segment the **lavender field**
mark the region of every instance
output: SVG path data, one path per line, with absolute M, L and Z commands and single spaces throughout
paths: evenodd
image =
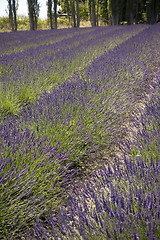
M 59 240 L 63 239 L 76 240 L 120 239 L 160 240 L 160 25 L 140 25 L 120 26 L 74 29 L 48 30 L 29 32 L 0 33 L 0 163 L 0 239 L 12 239 L 31 240 L 38 239 Z

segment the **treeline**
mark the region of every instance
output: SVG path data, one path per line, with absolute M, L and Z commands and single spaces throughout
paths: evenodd
M 58 29 L 58 23 L 57 19 L 61 16 L 65 17 L 66 19 L 72 27 L 79 27 L 81 21 L 85 20 L 90 21 L 92 26 L 99 26 L 100 22 L 107 25 L 111 25 L 128 24 L 128 25 L 142 23 L 154 24 L 160 20 L 160 0 L 47 0 L 47 16 L 51 30 L 52 28 Z M 39 13 L 41 9 L 39 0 L 27 0 L 28 6 L 28 14 L 29 18 L 30 30 L 36 30 L 38 23 Z M 9 18 L 10 27 L 13 31 L 17 31 L 17 21 L 16 12 L 18 8 L 18 0 L 8 0 Z

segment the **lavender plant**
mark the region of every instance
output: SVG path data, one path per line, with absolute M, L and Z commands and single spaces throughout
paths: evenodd
M 160 132 L 159 125 L 159 112 L 160 100 L 158 95 L 152 99 L 147 105 L 144 113 L 141 117 L 140 122 L 143 126 L 141 135 L 137 133 L 137 150 L 141 151 L 142 140 L 145 147 L 149 149 L 150 155 L 146 152 L 142 153 L 141 156 L 134 156 L 130 157 L 126 155 L 121 159 L 116 158 L 112 165 L 105 166 L 101 169 L 94 172 L 92 179 L 88 178 L 80 189 L 76 184 L 72 193 L 68 192 L 68 199 L 59 210 L 59 214 L 55 217 L 51 211 L 46 219 L 50 228 L 49 236 L 51 236 L 55 239 L 150 239 L 160 239 L 160 182 L 160 173 L 159 157 L 158 153 L 154 159 L 155 150 L 150 147 L 154 143 L 159 154 Z M 46 240 L 46 234 L 42 222 L 37 220 L 34 226 L 40 240 L 43 236 Z M 152 124 L 152 131 L 148 127 L 148 117 L 149 119 L 149 123 Z M 151 142 L 146 141 L 146 136 L 150 136 Z
M 113 159 L 113 163 L 94 173 L 93 177 L 86 182 L 81 190 L 76 187 L 75 192 L 71 192 L 65 186 L 71 186 L 75 171 L 81 173 L 84 166 L 88 168 L 94 163 L 93 169 L 97 166 L 102 150 L 112 150 L 112 146 L 118 143 L 125 133 L 121 127 L 124 119 L 130 115 L 134 109 L 134 103 L 142 101 L 144 96 L 157 88 L 158 84 L 151 79 L 152 65 L 158 65 L 157 36 L 159 36 L 159 26 L 149 26 L 140 26 L 113 28 L 95 28 L 80 30 L 56 31 L 56 40 L 52 39 L 52 32 L 48 31 L 49 45 L 45 41 L 42 32 L 38 33 L 35 45 L 32 40 L 25 49 L 23 44 L 27 39 L 21 41 L 22 52 L 9 49 L 1 58 L 3 62 L 2 82 L 0 86 L 2 90 L 0 130 L 0 151 L 1 155 L 0 166 L 0 191 L 1 195 L 0 232 L 2 239 L 17 239 L 21 237 L 28 239 L 47 239 L 51 238 L 60 239 L 109 239 L 159 239 L 159 231 L 159 123 L 157 119 L 159 115 L 159 95 L 146 106 L 146 111 L 142 114 L 140 122 L 141 129 L 134 137 L 134 143 L 131 138 L 123 144 L 124 150 L 124 159 Z M 116 43 L 109 45 L 116 36 Z M 13 51 L 9 58 L 9 51 Z M 17 58 L 17 65 L 13 60 Z M 8 86 L 4 82 L 6 78 Z M 21 32 L 21 37 L 25 36 Z M 102 36 L 97 40 L 97 36 Z M 157 80 L 159 76 L 157 71 Z
M 126 144 L 125 151 L 128 147 L 132 152 L 133 156 L 128 156 L 124 155 L 124 158 L 113 161 L 113 165 L 107 167 L 94 173 L 93 178 L 88 180 L 81 189 L 75 187 L 75 194 L 68 194 L 69 199 L 63 207 L 59 211 L 59 215 L 55 217 L 51 212 L 47 219 L 50 226 L 51 235 L 55 239 L 159 239 L 160 235 L 159 208 L 160 204 L 159 199 L 159 134 L 159 96 L 155 97 L 147 104 L 145 112 L 141 115 L 141 119 L 137 116 L 141 127 L 139 132 L 134 136 L 137 140 L 135 149 L 135 141 L 129 140 Z M 40 238 L 46 236 L 39 220 L 35 228 Z M 149 84 L 146 89 L 148 94 L 151 90 Z M 153 88 L 154 82 L 150 82 Z M 137 120 L 134 118 L 135 124 L 137 124 Z M 155 87 L 159 90 L 157 83 Z
M 49 206 L 53 208 L 59 204 L 65 196 L 63 191 L 63 197 L 61 197 L 62 191 L 62 183 L 60 188 L 60 182 L 65 181 L 65 177 L 67 174 L 67 167 L 62 166 L 59 164 L 67 159 L 67 153 L 64 152 L 60 154 L 56 153 L 59 143 L 51 147 L 50 144 L 46 144 L 46 139 L 39 140 L 39 138 L 35 138 L 34 134 L 30 134 L 29 128 L 22 134 L 15 128 L 11 130 L 11 123 L 6 126 L 1 127 L 1 132 L 0 136 L 2 141 L 1 145 L 0 178 L 1 182 L 0 189 L 1 198 L 0 203 L 1 212 L 0 210 L 0 233 L 1 239 L 13 239 L 21 236 L 21 232 L 23 232 L 29 228 L 33 220 L 37 216 L 41 217 Z M 9 150 L 7 153 L 3 145 L 7 144 Z M 70 169 L 68 173 L 73 174 Z M 51 158 L 52 154 L 55 156 Z

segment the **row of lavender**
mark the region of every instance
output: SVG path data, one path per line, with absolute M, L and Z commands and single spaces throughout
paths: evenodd
M 128 150 L 136 144 L 136 151 L 133 152 L 133 156 L 128 157 L 125 153 L 122 159 L 115 159 L 114 164 L 94 172 L 92 180 L 87 179 L 81 188 L 75 187 L 73 195 L 68 192 L 68 198 L 64 205 L 59 210 L 59 214 L 55 216 L 53 211 L 50 211 L 46 217 L 47 227 L 44 226 L 43 221 L 36 219 L 34 225 L 34 229 L 37 239 L 50 239 L 49 236 L 56 240 L 63 239 L 85 239 L 102 240 L 106 239 L 127 240 L 131 239 L 160 240 L 160 150 L 160 96 L 158 92 L 146 106 L 145 111 L 139 118 L 138 124 L 142 126 L 140 131 L 134 136 L 137 141 L 130 141 L 130 146 Z M 145 149 L 147 149 L 146 153 L 141 153 L 142 149 L 142 144 Z M 27 234 L 24 239 L 30 239 Z M 160 91 L 160 80 L 159 82 L 158 91 Z M 129 143 L 123 145 L 127 148 Z M 135 124 L 137 124 L 137 119 L 135 118 Z M 135 153 L 139 151 L 139 155 Z
M 49 228 L 45 229 L 43 225 L 38 220 L 35 224 L 35 233 L 40 240 L 44 236 L 47 240 L 51 235 L 56 239 L 150 239 L 159 239 L 160 235 L 160 202 L 159 173 L 160 131 L 160 101 L 159 94 L 160 74 L 157 70 L 160 63 L 156 58 L 160 54 L 157 49 L 150 45 L 152 51 L 145 44 L 145 49 L 141 48 L 140 44 L 144 38 L 150 44 L 150 40 L 146 31 L 138 37 L 142 40 L 138 42 L 136 36 L 136 43 L 132 38 L 133 48 L 135 51 L 135 45 L 140 47 L 142 56 L 139 53 L 139 60 L 135 52 L 135 59 L 132 57 L 131 65 L 136 62 L 135 66 L 131 68 L 132 82 L 128 80 L 129 88 L 122 88 L 129 93 L 129 98 L 132 97 L 132 100 L 127 99 L 128 108 L 135 98 L 140 100 L 139 91 L 142 93 L 144 88 L 149 95 L 151 88 L 154 92 L 151 100 L 147 105 L 144 113 L 139 117 L 139 112 L 133 114 L 138 118 L 132 119 L 134 124 L 139 131 L 134 135 L 134 141 L 128 138 L 126 143 L 122 143 L 124 159 L 117 159 L 113 165 L 107 169 L 105 168 L 101 171 L 94 173 L 94 181 L 90 180 L 86 182 L 81 190 L 75 188 L 75 195 L 68 195 L 69 199 L 64 206 L 60 209 L 59 216 L 55 217 L 52 211 L 48 214 L 47 220 Z M 86 74 L 89 68 L 89 77 L 93 82 L 95 78 L 93 77 L 97 72 L 99 62 L 103 65 L 99 72 L 100 79 L 107 80 L 102 73 L 110 73 L 104 69 L 104 61 L 97 61 L 92 69 L 92 65 L 86 69 Z M 122 44 L 121 48 L 124 59 L 117 51 L 113 54 L 112 58 L 121 56 L 121 65 L 126 65 L 124 53 L 128 54 L 127 45 L 133 54 L 132 45 L 126 42 L 124 50 Z M 135 68 L 145 73 L 141 75 L 142 79 L 133 77 L 135 73 Z M 159 32 L 159 28 L 155 28 L 149 31 L 155 33 L 155 31 Z M 134 97 L 128 90 L 134 91 Z M 123 91 L 120 100 L 125 96 Z M 155 43 L 158 40 L 155 34 Z M 116 64 L 114 64 L 114 72 L 116 69 Z M 114 86 L 117 82 L 119 78 L 114 82 Z M 153 45 L 153 34 L 151 40 Z M 128 157 L 127 153 L 133 156 Z M 122 107 L 127 107 L 123 103 Z M 148 66 L 151 62 L 152 59 L 152 65 Z M 153 61 L 153 56 L 155 57 L 155 61 Z M 117 93 L 121 94 L 121 90 Z M 120 86 L 120 81 L 117 85 Z M 120 108 L 121 104 L 117 106 Z M 112 72 L 111 76 L 114 76 Z
M 85 74 L 82 72 L 75 73 L 68 82 L 59 85 L 50 93 L 44 92 L 40 98 L 32 106 L 24 107 L 18 118 L 16 117 L 7 117 L 4 122 L 0 127 L 1 149 L 1 217 L 0 232 L 3 238 L 7 237 L 11 239 L 19 235 L 22 230 L 27 232 L 31 227 L 35 217 L 39 218 L 41 216 L 46 217 L 46 213 L 49 208 L 55 209 L 61 202 L 67 194 L 63 195 L 63 188 L 73 173 L 76 167 L 83 165 L 85 160 L 94 158 L 98 151 L 104 148 L 109 148 L 115 141 L 119 134 L 117 130 L 127 111 L 131 104 L 138 99 L 140 99 L 139 88 L 142 92 L 149 90 L 148 84 L 150 80 L 150 73 L 145 70 L 147 64 L 153 63 L 153 57 L 158 56 L 158 53 L 154 47 L 150 50 L 151 36 L 154 36 L 152 40 L 153 46 L 156 46 L 159 28 L 152 27 L 116 48 L 93 62 L 89 67 L 85 69 Z M 144 47 L 143 52 L 140 44 L 143 38 Z M 114 64 L 114 68 L 107 67 L 110 63 Z M 136 59 L 144 57 L 144 62 Z M 135 46 L 132 51 L 131 46 Z
M 81 187 L 74 185 L 74 192 L 71 193 L 66 187 L 66 192 L 68 192 L 68 199 L 59 210 L 59 212 L 56 216 L 51 209 L 46 218 L 47 226 L 37 218 L 34 224 L 34 231 L 38 239 L 48 239 L 52 237 L 57 240 L 62 239 L 118 239 L 135 239 L 156 240 L 160 239 L 160 70 L 160 60 L 156 59 L 147 69 L 148 84 L 150 84 L 150 88 L 147 89 L 147 95 L 146 102 L 142 104 L 144 109 L 136 107 L 136 112 L 134 111 L 130 114 L 132 125 L 135 127 L 130 138 L 124 139 L 119 142 L 120 147 L 123 157 L 114 159 L 112 164 L 108 164 L 108 166 L 94 172 L 92 178 L 88 178 Z M 153 56 L 158 57 L 159 53 L 157 49 L 152 46 Z M 150 39 L 145 32 L 144 37 L 149 43 Z M 160 30 L 157 26 L 147 32 L 153 31 Z M 145 60 L 145 66 L 150 63 Z M 28 234 L 24 237 L 29 240 Z M 127 131 L 132 131 L 129 129 L 124 129 Z M 142 67 L 143 61 L 140 62 Z M 143 91 L 141 86 L 141 92 Z
M 50 91 L 57 82 L 64 82 L 73 74 L 75 70 L 84 68 L 95 58 L 102 54 L 110 48 L 113 48 L 132 36 L 146 28 L 146 26 L 142 26 L 140 25 L 131 29 L 126 27 L 114 28 L 100 28 L 73 30 L 67 30 L 39 32 L 35 36 L 35 33 L 19 33 L 19 42 L 15 33 L 5 33 L 1 39 L 4 51 L 1 55 L 0 60 L 1 64 L 0 68 L 1 72 L 1 81 L 0 85 L 1 91 L 0 101 L 1 105 L 0 112 L 5 115 L 9 113 L 17 114 L 23 105 L 34 102 L 38 95 L 45 90 Z M 9 42 L 4 37 L 11 38 Z M 13 39 L 13 45 L 12 42 L 12 37 Z

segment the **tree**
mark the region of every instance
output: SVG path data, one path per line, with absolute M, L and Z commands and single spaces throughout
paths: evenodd
M 112 20 L 112 25 L 118 25 L 119 23 L 119 0 L 111 0 L 111 6 Z
M 139 0 L 136 0 L 135 11 L 135 23 L 138 24 L 138 18 L 139 4 Z
M 53 29 L 52 18 L 52 0 L 48 0 L 48 4 L 47 2 L 48 8 L 48 14 L 47 14 L 50 20 L 50 28 Z
M 150 24 L 154 24 L 158 21 L 159 5 L 159 0 L 150 0 L 146 2 L 146 7 L 147 19 L 147 23 Z
M 39 15 L 40 8 L 39 4 L 37 0 L 27 0 L 28 4 L 29 15 L 30 29 L 30 30 L 34 30 L 37 29 L 37 23 Z
M 92 27 L 95 27 L 96 25 L 96 19 L 95 6 L 95 0 L 91 0 L 91 6 L 92 12 L 91 10 L 92 14 L 92 21 L 91 24 L 92 22 Z
M 99 26 L 99 0 L 97 0 L 97 11 L 96 22 L 96 26 Z
M 92 25 L 92 13 L 91 0 L 89 0 L 88 5 L 89 3 L 89 11 L 90 21 Z
M 14 21 L 14 31 L 17 31 L 17 19 L 16 12 L 16 8 L 15 3 L 16 5 L 15 0 L 13 0 L 13 7 Z
M 90 20 L 88 19 L 89 15 L 89 6 L 88 2 L 90 1 L 87 0 L 83 0 L 79 1 L 79 9 L 80 19 L 86 20 Z
M 138 0 L 138 7 L 137 18 L 137 22 L 140 23 L 145 22 L 146 24 L 146 0 Z
M 37 0 L 33 0 L 33 10 L 34 24 L 34 29 L 37 29 L 37 25 L 39 14 L 40 8 L 39 4 Z
M 160 18 L 160 0 L 61 0 L 62 5 L 60 6 L 63 8 L 62 12 L 64 11 L 69 17 L 70 13 L 72 17 L 72 27 L 79 27 L 80 18 L 83 18 L 84 15 L 86 20 L 90 19 L 92 27 L 99 25 L 99 19 L 102 19 L 103 22 L 110 25 L 117 25 L 126 22 L 130 25 L 134 23 L 138 24 L 139 23 L 146 23 L 146 20 L 150 24 L 156 23 Z M 76 11 L 75 9 L 76 6 Z
M 16 9 L 17 11 L 15 4 L 16 6 L 16 4 L 15 0 L 6 0 L 8 1 L 9 15 L 9 21 L 12 31 L 17 31 L 17 24 L 16 13 Z M 18 7 L 18 1 L 17 3 L 17 9 Z
M 102 19 L 105 24 L 107 24 L 109 19 L 108 16 L 108 12 L 109 14 L 108 9 L 108 0 L 104 0 L 101 5 L 101 11 Z
M 28 0 L 28 5 L 29 15 L 30 29 L 30 30 L 34 30 L 34 24 L 33 11 L 33 0 Z
M 13 13 L 11 0 L 8 0 L 9 8 L 9 19 L 10 25 L 12 29 L 12 31 L 14 31 L 14 27 L 13 18 Z
M 133 24 L 134 14 L 135 10 L 134 12 L 135 8 L 134 10 L 134 4 L 133 0 L 127 0 L 126 9 L 126 18 L 129 25 Z
M 73 0 L 71 0 L 71 5 L 72 19 L 72 26 L 75 27 L 76 27 L 76 23 L 75 10 L 75 1 Z
M 67 16 L 69 20 L 69 24 L 71 20 L 70 19 L 70 9 L 69 0 L 65 0 L 66 8 Z
M 126 7 L 127 3 L 126 5 L 126 0 L 119 0 L 119 24 L 122 22 L 126 21 Z
M 54 0 L 54 28 L 57 29 L 57 0 Z
M 79 6 L 79 0 L 76 0 L 76 4 L 77 16 L 77 26 L 79 29 L 80 23 L 80 19 Z

